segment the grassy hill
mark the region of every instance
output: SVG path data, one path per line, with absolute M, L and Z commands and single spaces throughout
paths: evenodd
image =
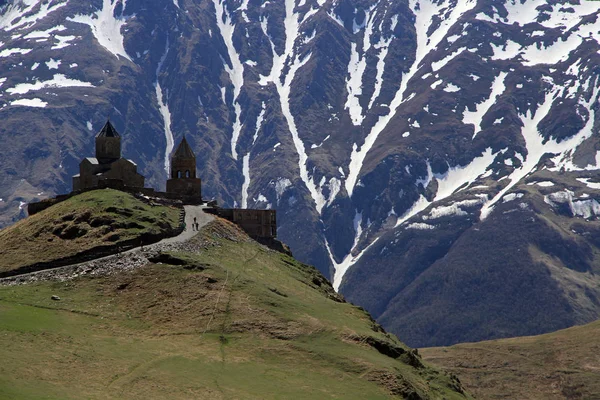
M 600 399 L 600 341 L 600 320 L 592 323 L 538 336 L 523 337 L 457 345 L 449 347 L 430 348 L 419 350 L 426 360 L 441 366 L 457 374 L 470 392 L 478 399 L 538 399 L 542 400 L 575 399 Z
M 136 199 L 132 195 L 115 190 L 107 189 L 87 192 L 64 201 L 0 231 L 0 273 L 15 270 L 35 263 L 46 262 L 73 255 L 100 246 L 112 245 L 145 235 L 167 235 L 178 226 L 179 211 L 176 207 L 152 206 Z
M 429 366 L 395 337 L 384 332 L 364 310 L 343 301 L 316 269 L 259 245 L 230 223 L 217 219 L 208 225 L 180 251 L 147 255 L 152 262 L 131 271 L 102 276 L 85 275 L 69 281 L 48 281 L 25 285 L 0 287 L 0 398 L 15 399 L 277 399 L 377 399 L 398 398 L 421 399 L 469 399 L 456 378 Z M 63 212 L 73 213 L 73 207 L 50 211 L 57 217 Z M 21 230 L 30 229 L 31 218 L 20 223 Z M 74 198 L 75 204 L 86 204 L 83 198 Z

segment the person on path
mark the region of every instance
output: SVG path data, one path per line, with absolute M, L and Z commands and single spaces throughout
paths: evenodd
M 193 222 L 192 226 L 193 230 L 197 231 L 198 230 L 198 226 L 197 219 L 196 217 L 193 218 Z

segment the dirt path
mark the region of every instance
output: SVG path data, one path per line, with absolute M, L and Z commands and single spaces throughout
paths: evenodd
M 200 229 L 208 223 L 214 219 L 214 216 L 203 211 L 206 206 L 184 206 L 185 212 L 185 220 L 186 228 L 180 235 L 170 238 L 164 239 L 156 244 L 165 243 L 173 243 L 186 241 L 195 235 L 197 231 L 193 229 L 193 222 L 195 217 L 198 224 L 198 229 Z
M 71 279 L 76 276 L 89 273 L 94 274 L 109 273 L 114 270 L 130 270 L 146 264 L 148 260 L 147 255 L 163 250 L 176 250 L 178 246 L 184 243 L 198 233 L 192 226 L 195 217 L 199 231 L 215 217 L 203 211 L 206 206 L 184 206 L 186 230 L 174 237 L 164 239 L 156 243 L 140 247 L 136 247 L 118 254 L 111 255 L 79 263 L 12 276 L 0 279 L 0 285 L 10 285 L 27 283 L 42 280 L 60 280 Z

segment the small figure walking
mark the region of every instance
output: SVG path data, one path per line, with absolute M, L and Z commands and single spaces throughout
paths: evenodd
M 193 222 L 192 226 L 193 230 L 197 231 L 198 230 L 198 226 L 197 219 L 196 217 L 193 218 Z

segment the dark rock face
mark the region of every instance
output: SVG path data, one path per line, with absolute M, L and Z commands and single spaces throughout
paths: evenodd
M 279 236 L 300 260 L 317 265 L 348 298 L 373 312 L 383 324 L 412 345 L 442 344 L 546 331 L 600 317 L 596 272 L 598 196 L 598 94 L 600 18 L 594 2 L 570 0 L 568 6 L 540 0 L 513 1 L 469 0 L 283 0 L 279 1 L 229 0 L 159 2 L 152 0 L 99 0 L 87 5 L 67 1 L 12 0 L 0 8 L 0 136 L 6 145 L 0 147 L 0 227 L 23 217 L 24 203 L 67 191 L 80 159 L 93 151 L 93 136 L 109 116 L 122 137 L 122 155 L 136 162 L 148 185 L 164 190 L 172 144 L 185 135 L 196 156 L 204 197 L 228 206 L 278 209 Z

